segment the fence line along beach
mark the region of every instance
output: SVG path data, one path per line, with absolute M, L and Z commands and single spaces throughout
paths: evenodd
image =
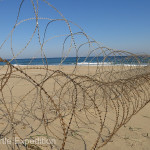
M 130 52 L 106 47 L 87 35 L 80 26 L 65 18 L 63 14 L 48 1 L 44 0 L 33 0 L 29 1 L 23 0 L 19 3 L 18 1 L 0 1 L 0 3 L 14 4 L 18 4 L 18 11 L 16 15 L 16 20 L 10 33 L 0 44 L 0 139 L 0 149 L 5 150 L 45 150 L 49 149 L 54 150 L 117 150 L 115 149 L 124 150 L 148 150 L 150 142 L 150 117 L 149 113 L 150 103 L 150 55 L 142 54 L 137 54 Z M 54 18 L 46 17 L 50 15 L 57 14 Z M 56 52 L 57 56 L 52 56 Z

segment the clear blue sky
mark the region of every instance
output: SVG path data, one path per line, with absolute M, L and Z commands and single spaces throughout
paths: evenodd
M 76 23 L 83 28 L 86 33 L 97 41 L 101 43 L 105 46 L 116 49 L 121 49 L 136 53 L 150 53 L 150 0 L 48 0 L 51 4 L 55 6 L 67 19 L 72 21 Z M 15 22 L 19 6 L 21 0 L 0 0 L 0 45 L 10 32 Z M 16 53 L 24 46 L 26 41 L 30 38 L 35 25 L 35 21 L 32 21 L 21 24 L 16 30 L 14 34 L 14 39 L 13 44 L 14 52 Z M 55 11 L 49 8 L 46 4 L 39 0 L 40 5 L 39 12 L 39 17 L 61 18 Z M 51 36 L 47 36 L 47 39 L 52 36 L 60 34 L 64 34 L 68 33 L 66 27 L 63 23 L 59 22 L 54 24 L 48 29 L 48 34 Z M 30 0 L 25 0 L 21 11 L 19 20 L 34 17 L 33 9 Z M 57 39 L 48 44 L 46 53 L 48 57 L 55 57 L 59 55 L 57 51 L 62 46 L 62 42 L 60 38 L 60 45 L 57 44 Z M 38 48 L 36 43 L 37 39 L 37 34 L 36 37 L 31 44 L 27 50 L 21 57 L 32 57 L 36 52 Z M 3 57 L 11 57 L 10 48 L 10 39 L 0 52 Z M 41 26 L 41 34 L 45 30 Z M 44 21 L 40 24 L 46 25 Z M 77 29 L 73 27 L 73 31 Z

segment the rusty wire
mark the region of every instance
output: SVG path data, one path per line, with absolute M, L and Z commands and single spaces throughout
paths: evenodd
M 9 62 L 1 57 L 0 61 L 6 64 L 0 68 L 0 138 L 2 139 L 7 138 L 11 140 L 11 144 L 3 145 L 5 149 L 38 149 L 51 149 L 70 150 L 74 149 L 95 150 L 100 149 L 109 142 L 115 133 L 146 105 L 150 102 L 150 65 L 141 65 L 150 56 L 138 56 L 125 51 L 115 50 L 102 46 L 92 39 L 78 26 L 74 23 L 68 20 L 53 6 L 46 0 L 41 1 L 45 3 L 59 14 L 62 17 L 58 19 L 45 18 L 39 17 L 38 11 L 39 9 L 39 0 L 35 1 L 31 0 L 31 4 L 33 7 L 35 17 L 30 18 L 19 21 L 20 13 L 24 0 L 21 1 L 15 25 L 7 39 L 0 46 L 1 51 L 9 38 L 11 41 L 11 50 L 13 57 Z M 43 66 L 23 66 L 10 64 L 14 60 L 18 61 L 16 58 L 26 50 L 32 41 L 35 35 L 37 35 L 40 48 L 41 56 L 43 59 Z M 24 47 L 16 54 L 14 53 L 13 46 L 13 35 L 17 27 L 30 20 L 35 20 L 35 27 L 31 36 Z M 62 46 L 62 59 L 59 65 L 55 67 L 48 66 L 47 60 L 44 45 L 52 39 L 60 36 L 64 37 L 64 42 Z M 103 63 L 99 63 L 95 66 L 82 66 L 78 65 L 79 55 L 80 50 L 85 44 L 88 48 L 88 53 L 85 62 L 91 56 L 95 56 L 95 59 L 102 55 L 104 58 Z M 63 35 L 51 37 L 46 40 L 45 36 L 50 23 L 62 21 L 67 25 L 69 33 Z M 26 145 L 23 143 L 19 144 L 15 143 L 15 137 L 19 137 L 22 141 L 28 139 L 35 139 L 38 137 L 42 137 L 46 139 L 55 139 L 56 143 L 51 141 L 49 145 L 28 144 Z M 69 54 L 74 49 L 76 56 L 76 62 L 71 68 L 68 73 L 62 65 Z M 126 56 L 126 60 L 120 60 L 119 65 L 105 65 L 105 60 L 110 56 L 114 56 L 114 60 L 116 56 Z M 41 40 L 40 24 L 40 20 L 47 20 L 48 22 L 45 28 L 43 40 Z M 78 45 L 76 41 L 76 36 L 83 36 L 86 40 L 86 42 Z M 123 65 L 125 61 L 132 61 L 137 63 L 137 65 Z M 71 28 L 71 25 L 78 27 L 79 31 L 74 33 Z M 70 39 L 69 49 L 65 50 L 65 44 Z

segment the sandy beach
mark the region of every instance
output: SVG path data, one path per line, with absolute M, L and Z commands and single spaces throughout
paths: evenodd
M 150 116 L 149 112 L 150 104 L 147 104 L 150 91 L 148 88 L 149 82 L 146 83 L 144 73 L 149 72 L 149 68 L 130 66 L 131 67 L 115 66 L 100 66 L 99 68 L 92 66 L 80 66 L 76 68 L 73 66 L 48 66 L 48 68 L 41 66 L 16 66 L 14 67 L 6 66 L 0 68 L 1 89 L 0 100 L 0 131 L 1 135 L 0 148 L 4 149 L 13 148 L 18 149 L 17 145 L 21 146 L 21 150 L 26 148 L 26 146 L 30 149 L 44 150 L 45 149 L 60 149 L 64 146 L 64 150 L 88 150 L 95 147 L 104 150 L 149 150 L 150 140 Z M 36 144 L 33 142 L 38 138 L 48 139 L 52 141 L 47 144 Z M 25 142 L 26 138 L 34 141 L 27 144 L 21 143 L 16 144 L 15 137 Z M 10 144 L 6 142 L 4 144 L 4 138 L 11 140 Z M 132 78 L 136 76 L 136 80 Z

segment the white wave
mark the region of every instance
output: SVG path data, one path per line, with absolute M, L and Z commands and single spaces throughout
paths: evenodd
M 77 64 L 78 65 L 88 66 L 86 65 L 95 66 L 114 66 L 112 65 L 117 66 L 147 66 L 147 64 L 115 64 L 112 62 L 97 62 L 93 63 L 89 62 L 81 62 Z
M 100 65 L 113 65 L 113 63 L 111 62 L 93 62 L 95 63 L 89 62 L 79 62 L 81 63 L 77 63 L 77 65 L 91 65 L 95 66 Z
M 11 64 L 14 66 L 27 66 L 29 65 L 25 65 L 15 64 Z
M 92 66 L 148 66 L 145 64 L 115 64 L 112 62 L 99 62 L 95 63 L 83 62 L 79 62 L 81 63 L 77 63 L 77 65 L 84 66 L 89 66 L 87 65 Z M 41 65 L 37 64 L 31 65 L 32 64 L 27 65 L 13 64 L 13 65 L 17 67 L 18 66 L 44 66 L 43 64 L 39 64 Z M 71 65 L 76 65 L 74 63 L 72 64 L 62 64 L 62 65 L 66 66 L 67 65 L 68 66 L 69 65 L 73 66 Z M 53 65 L 47 65 L 50 66 L 59 66 L 60 64 L 55 64 Z

